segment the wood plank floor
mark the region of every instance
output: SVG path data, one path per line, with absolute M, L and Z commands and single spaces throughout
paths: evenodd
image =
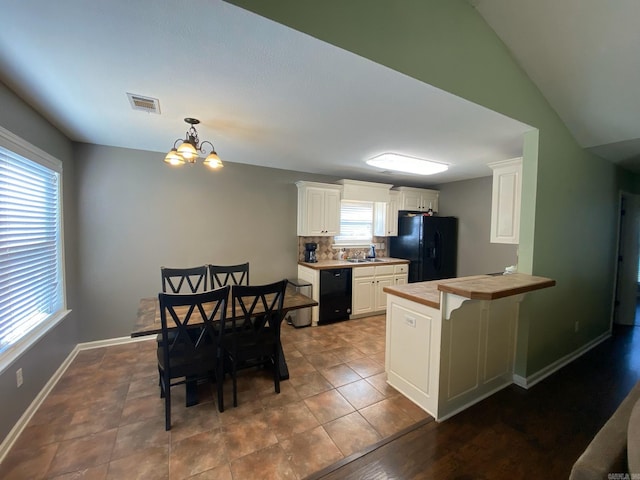
M 640 327 L 615 326 L 612 337 L 569 365 L 527 390 L 512 386 L 442 423 L 428 422 L 348 463 L 342 462 L 308 478 L 327 480 L 440 479 L 517 479 L 568 478 L 572 465 L 597 432 L 640 378 Z

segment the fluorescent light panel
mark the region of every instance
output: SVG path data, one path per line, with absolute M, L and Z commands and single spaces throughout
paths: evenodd
M 446 171 L 449 165 L 394 153 L 384 153 L 366 161 L 367 165 L 385 169 L 421 175 L 431 175 Z

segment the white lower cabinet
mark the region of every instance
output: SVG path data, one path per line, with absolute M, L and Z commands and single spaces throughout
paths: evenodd
M 375 290 L 375 311 L 386 311 L 386 294 L 383 290 L 384 287 L 390 286 L 394 285 L 394 275 L 383 275 L 376 277 Z
M 375 278 L 373 275 L 369 276 L 359 277 L 355 276 L 356 272 L 365 268 L 369 268 L 373 269 L 375 267 L 361 267 L 363 268 L 354 269 L 352 280 L 352 312 L 351 317 L 362 316 L 374 311 L 375 293 Z
M 393 285 L 399 285 L 406 284 L 408 281 L 408 264 L 403 264 L 394 266 L 394 270 Z
M 407 275 L 407 265 L 378 265 L 374 266 L 358 267 L 353 268 L 352 279 L 352 317 L 365 316 L 385 312 L 387 302 L 386 293 L 382 290 L 387 286 L 391 286 L 395 284 L 406 283 Z

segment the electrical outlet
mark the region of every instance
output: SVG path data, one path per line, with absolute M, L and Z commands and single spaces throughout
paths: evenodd
M 577 319 L 575 322 L 574 329 L 576 333 L 579 331 L 579 322 Z
M 20 368 L 16 371 L 16 375 L 17 387 L 21 387 L 23 383 L 23 373 L 22 368 Z

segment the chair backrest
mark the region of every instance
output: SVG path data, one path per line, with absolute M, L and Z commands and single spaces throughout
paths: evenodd
M 230 287 L 225 287 L 202 293 L 185 294 L 159 293 L 159 299 L 165 365 L 170 365 L 170 357 L 175 356 L 180 356 L 182 362 L 196 357 L 199 351 L 217 344 L 225 321 Z
M 223 266 L 224 265 L 209 265 L 210 283 L 212 288 L 217 288 L 228 285 L 249 285 L 249 262 L 243 264 Z
M 208 290 L 207 277 L 207 265 L 187 268 L 175 268 L 161 267 L 162 289 L 162 293 L 194 293 L 203 292 Z
M 287 280 L 286 279 L 273 283 L 264 285 L 250 286 L 237 285 L 232 287 L 231 293 L 232 301 L 232 312 L 231 325 L 234 332 L 242 331 L 249 332 L 259 336 L 268 331 L 278 338 L 280 334 L 280 326 L 283 319 L 282 312 Z

